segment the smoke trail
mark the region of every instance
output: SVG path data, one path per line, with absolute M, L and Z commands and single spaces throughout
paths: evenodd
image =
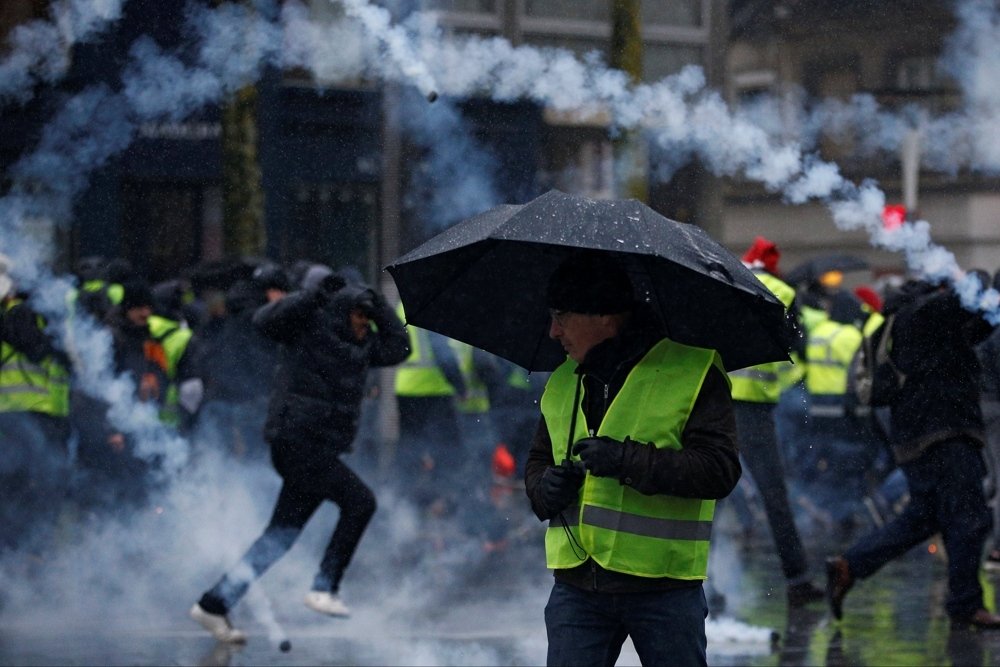
M 9 54 L 0 61 L 0 106 L 13 101 L 24 103 L 31 99 L 35 86 L 41 84 L 51 84 L 62 78 L 68 70 L 70 52 L 74 45 L 91 40 L 120 17 L 123 4 L 127 0 L 58 0 L 49 5 L 51 21 L 35 20 L 16 26 L 9 36 Z
M 63 224 L 71 218 L 73 200 L 86 185 L 89 173 L 131 144 L 140 123 L 153 120 L 177 121 L 258 78 L 265 64 L 307 66 L 317 77 L 333 81 L 374 71 L 385 80 L 413 83 L 422 92 L 436 91 L 458 98 L 486 93 L 498 101 L 526 98 L 581 117 L 605 109 L 619 129 L 643 128 L 660 150 L 698 156 L 715 174 L 741 176 L 759 182 L 794 205 L 816 200 L 826 203 L 839 229 L 865 231 L 876 246 L 903 253 L 910 268 L 925 275 L 960 281 L 963 275 L 951 253 L 933 243 L 925 220 L 889 232 L 882 228 L 881 213 L 886 198 L 874 182 L 850 183 L 836 165 L 809 154 L 801 141 L 782 137 L 755 122 L 752 113 L 730 109 L 718 93 L 707 88 L 701 69 L 692 66 L 656 83 L 631 85 L 626 76 L 591 59 L 580 60 L 566 50 L 514 47 L 503 39 L 447 38 L 422 14 L 414 14 L 405 26 L 391 23 L 388 12 L 360 0 L 348 0 L 342 5 L 349 18 L 342 24 L 317 25 L 310 21 L 305 7 L 289 2 L 278 13 L 266 2 L 251 8 L 233 4 L 192 10 L 191 24 L 198 26 L 193 59 L 166 52 L 146 37 L 133 44 L 119 91 L 98 85 L 70 98 L 44 130 L 37 149 L 12 167 L 14 186 L 0 202 L 0 229 L 6 238 L 20 238 L 27 219 L 47 218 Z M 951 49 L 956 62 L 981 61 L 990 50 L 996 15 L 981 3 L 963 4 L 961 28 Z M 903 126 L 859 98 L 849 112 L 880 125 L 873 146 L 896 142 Z M 18 240 L 29 250 L 18 265 L 18 278 L 30 291 L 46 281 L 30 258 L 43 257 L 41 244 Z M 409 124 L 410 131 L 430 144 L 435 132 L 453 135 L 454 116 L 442 111 L 426 115 L 427 125 Z M 989 321 L 1000 321 L 996 292 L 973 289 L 971 282 L 961 289 L 966 306 L 986 310 Z M 498 198 L 485 181 L 465 180 L 462 209 L 486 208 Z M 984 68 L 972 70 L 978 75 L 965 88 L 976 108 L 996 109 Z M 118 402 L 128 392 L 101 371 L 83 371 L 85 385 Z M 311 48 L 343 36 L 351 26 L 365 29 L 349 43 L 349 52 Z M 970 142 L 984 147 L 969 159 L 969 165 L 983 167 L 995 159 L 988 142 Z M 42 313 L 59 322 L 67 315 L 58 298 L 49 298 Z M 90 34 L 97 23 L 80 18 L 74 35 Z M 461 164 L 454 155 L 437 150 L 438 164 Z M 955 150 L 930 149 L 930 154 L 954 157 Z M 157 442 L 161 440 L 144 425 L 136 428 Z M 99 340 L 93 359 L 107 358 Z M 114 16 L 118 7 L 107 4 L 103 16 Z M 146 413 L 123 407 L 121 417 Z M 987 113 L 981 120 L 991 124 L 995 117 Z
M 406 197 L 406 205 L 416 210 L 420 219 L 428 223 L 437 232 L 458 221 L 501 203 L 501 199 L 496 190 L 493 158 L 472 136 L 460 112 L 450 100 L 439 100 L 435 105 L 428 105 L 423 97 L 413 92 L 403 92 L 400 117 L 402 126 L 411 139 L 426 149 L 427 154 L 411 177 L 410 189 Z
M 965 275 L 950 252 L 931 241 L 928 222 L 918 221 L 887 232 L 881 219 L 885 196 L 874 182 L 852 183 L 843 177 L 838 166 L 808 153 L 799 140 L 782 138 L 757 125 L 747 113 L 731 110 L 718 93 L 707 88 L 701 68 L 691 67 L 655 83 L 630 86 L 622 73 L 578 59 L 567 51 L 514 47 L 502 39 L 446 38 L 438 32 L 437 38 L 419 40 L 393 53 L 417 54 L 422 65 L 382 72 L 384 76 L 404 76 L 420 87 L 436 81 L 440 91 L 459 98 L 488 91 L 495 100 L 527 98 L 560 110 L 584 114 L 601 109 L 608 111 L 616 127 L 626 129 L 644 128 L 658 148 L 696 154 L 716 175 L 739 176 L 758 182 L 795 205 L 817 200 L 826 204 L 839 230 L 864 230 L 875 246 L 902 253 L 910 269 L 929 278 L 961 281 Z M 972 58 L 998 43 L 981 36 L 983 23 L 996 31 L 996 12 L 982 2 L 971 1 L 959 14 L 964 26 L 956 40 L 972 29 Z M 874 147 L 897 141 L 906 126 L 884 113 L 871 120 L 879 130 L 871 134 Z M 397 41 L 410 35 L 400 27 L 371 19 L 364 24 L 377 39 Z M 996 127 L 993 115 L 942 118 L 944 125 L 960 125 L 965 120 L 974 131 Z M 990 289 L 976 294 L 964 288 L 966 307 L 980 309 L 997 301 Z M 982 106 L 993 100 L 993 88 L 979 75 L 971 101 Z M 966 158 L 969 165 L 980 169 L 992 163 L 992 150 L 989 142 Z M 940 134 L 951 137 L 952 149 L 927 151 L 932 165 L 935 155 L 954 155 L 954 148 L 976 143 L 956 132 Z M 871 118 L 872 101 L 859 97 L 850 109 L 857 118 Z M 983 313 L 990 322 L 1000 322 L 1000 313 L 993 309 Z M 368 5 L 359 0 L 347 4 L 357 14 Z

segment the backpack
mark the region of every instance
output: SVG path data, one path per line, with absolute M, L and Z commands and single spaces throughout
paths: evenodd
M 892 329 L 895 318 L 895 314 L 889 316 L 875 330 L 864 337 L 849 366 L 847 391 L 846 395 L 848 414 L 869 412 L 873 408 L 887 406 L 893 401 L 906 381 L 907 375 L 891 360 Z

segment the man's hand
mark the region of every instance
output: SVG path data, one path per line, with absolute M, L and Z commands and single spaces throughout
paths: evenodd
M 584 438 L 574 445 L 572 452 L 580 457 L 586 469 L 596 476 L 607 477 L 616 477 L 621 474 L 624 461 L 625 447 L 624 443 L 606 436 Z
M 580 466 L 570 465 L 549 466 L 544 472 L 540 481 L 542 504 L 549 517 L 554 517 L 571 505 L 579 498 L 579 491 L 585 476 L 585 472 Z

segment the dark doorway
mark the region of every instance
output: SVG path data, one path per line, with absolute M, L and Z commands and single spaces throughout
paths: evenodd
M 124 255 L 133 265 L 139 274 L 154 282 L 176 277 L 182 269 L 196 263 L 200 258 L 205 199 L 203 184 L 147 181 L 124 181 L 122 188 L 123 217 L 122 226 L 122 246 Z
M 285 225 L 280 243 L 281 261 L 287 265 L 297 260 L 307 260 L 326 264 L 335 269 L 347 266 L 355 266 L 369 281 L 374 276 L 376 259 L 374 242 L 377 217 L 377 189 L 375 185 L 351 183 L 299 183 L 292 186 L 292 202 L 289 219 Z

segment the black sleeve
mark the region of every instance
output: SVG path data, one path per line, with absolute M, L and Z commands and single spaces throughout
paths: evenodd
M 303 327 L 314 315 L 316 310 L 321 304 L 322 297 L 318 291 L 302 290 L 290 294 L 283 298 L 260 307 L 254 314 L 252 320 L 255 327 L 267 337 L 281 343 L 290 343 L 301 333 Z
M 201 367 L 202 360 L 204 355 L 200 352 L 201 344 L 201 340 L 197 334 L 192 334 L 183 353 L 178 361 L 175 378 L 178 383 L 194 378 L 201 378 L 203 374 Z
M 389 366 L 401 363 L 410 355 L 409 338 L 402 322 L 392 309 L 383 300 L 379 300 L 378 306 L 372 316 L 377 328 L 376 340 L 372 349 L 371 366 Z
M 525 488 L 532 510 L 540 520 L 547 520 L 551 517 L 546 514 L 540 499 L 539 482 L 546 469 L 555 465 L 552 452 L 552 447 L 544 417 L 541 417 L 536 428 L 531 447 L 526 459 L 524 472 Z
M 455 388 L 457 395 L 463 395 L 465 391 L 465 384 L 457 357 L 453 348 L 448 343 L 447 337 L 434 332 L 429 332 L 428 338 L 434 355 L 435 362 L 448 381 Z
M 625 460 L 620 481 L 647 495 L 666 494 L 689 498 L 718 499 L 726 497 L 735 487 L 741 475 L 737 444 L 735 423 L 729 386 L 721 371 L 713 366 L 706 377 L 681 437 L 681 449 L 657 448 L 649 444 L 629 442 L 626 446 Z
M 4 340 L 34 363 L 39 363 L 47 357 L 56 354 L 56 350 L 47 334 L 39 327 L 37 314 L 30 308 L 23 303 L 13 306 L 4 316 Z

